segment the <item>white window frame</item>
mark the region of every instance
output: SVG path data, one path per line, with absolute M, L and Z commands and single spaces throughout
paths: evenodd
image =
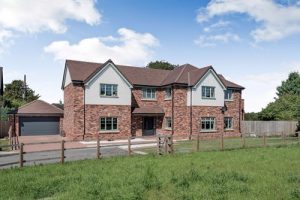
M 227 130 L 233 130 L 233 117 L 224 117 L 224 129 Z M 227 127 L 227 123 L 231 124 L 230 125 L 230 127 Z
M 118 131 L 118 118 L 116 117 L 100 117 L 100 132 L 114 132 Z M 111 125 L 111 129 L 108 129 L 107 127 L 107 123 L 110 119 Z M 102 129 L 102 123 L 104 120 L 104 127 L 106 128 Z M 114 124 L 116 121 L 116 126 L 114 129 Z
M 146 87 L 148 88 L 142 88 L 142 100 L 156 100 L 156 88 Z
M 233 99 L 233 90 L 232 89 L 228 89 L 224 91 L 224 99 L 227 101 L 232 101 Z M 231 96 L 230 97 L 230 98 L 227 97 Z
M 202 117 L 201 120 L 201 132 L 212 132 L 216 131 L 216 122 L 215 117 Z M 209 128 L 207 130 L 206 126 L 206 122 L 207 123 L 209 124 Z M 204 127 L 203 129 L 203 124 L 205 124 Z
M 215 99 L 215 87 L 211 86 L 202 86 L 202 92 L 201 90 L 202 94 L 200 95 L 202 95 L 202 99 Z
M 116 84 L 112 84 L 100 83 L 100 96 L 103 97 L 118 97 L 118 85 Z M 104 87 L 104 94 L 102 94 L 102 87 Z M 109 93 L 109 89 L 108 89 L 110 86 L 110 94 L 112 95 L 108 95 Z
M 170 130 L 172 130 L 172 118 L 170 117 L 165 117 L 165 129 Z
M 166 87 L 165 90 L 165 100 L 171 100 L 172 96 L 172 88 L 170 87 Z

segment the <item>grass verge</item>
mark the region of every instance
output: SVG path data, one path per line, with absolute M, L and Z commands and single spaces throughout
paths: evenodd
M 151 156 L 117 157 L 100 160 L 90 160 L 70 162 L 63 165 L 55 164 L 40 166 L 11 169 L 0 171 L 0 182 L 4 184 L 0 188 L 1 199 L 39 199 L 43 198 L 60 199 L 300 199 L 300 145 L 293 145 L 286 147 L 278 147 L 243 149 L 219 152 L 217 151 L 170 155 L 172 156 Z

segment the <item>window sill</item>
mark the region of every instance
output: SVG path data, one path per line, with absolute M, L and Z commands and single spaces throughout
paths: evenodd
M 224 131 L 234 131 L 234 129 L 224 129 Z
M 225 99 L 226 102 L 233 102 L 235 100 L 231 99 Z
M 165 128 L 165 130 L 170 131 L 172 131 L 172 128 Z
M 120 98 L 117 96 L 106 96 L 100 95 L 100 98 Z
M 170 98 L 166 98 L 163 100 L 167 101 L 171 101 L 173 99 Z
M 214 133 L 218 131 L 216 130 L 202 130 L 199 132 L 204 133 Z
M 216 98 L 215 98 L 201 97 L 203 98 L 201 99 L 208 100 L 216 100 Z
M 120 131 L 118 130 L 112 130 L 108 131 L 102 131 L 98 132 L 101 134 L 112 133 L 120 133 Z
M 157 99 L 140 99 L 143 101 L 157 101 Z

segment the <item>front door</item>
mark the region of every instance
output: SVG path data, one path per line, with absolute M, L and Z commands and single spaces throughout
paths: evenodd
M 144 117 L 143 122 L 143 136 L 145 136 L 154 135 L 155 133 L 155 122 L 154 117 Z

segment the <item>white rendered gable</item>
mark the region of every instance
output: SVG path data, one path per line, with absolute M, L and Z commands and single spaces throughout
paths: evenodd
M 72 82 L 71 77 L 67 66 L 66 69 L 64 80 L 64 88 Z
M 192 106 L 224 106 L 224 93 L 225 87 L 217 76 L 214 72 L 213 70 L 209 70 L 192 89 Z M 213 99 L 208 99 L 202 98 L 202 86 L 205 86 L 214 87 L 215 93 L 215 98 Z M 187 106 L 190 106 L 191 96 L 191 92 L 189 87 L 187 94 Z
M 130 83 L 126 80 L 114 65 L 110 63 L 109 63 L 104 67 L 89 81 L 87 83 L 85 86 L 85 103 L 87 104 L 100 105 L 131 105 L 131 87 Z M 100 96 L 100 84 L 116 84 L 118 89 L 118 96 L 116 97 L 104 97 Z

